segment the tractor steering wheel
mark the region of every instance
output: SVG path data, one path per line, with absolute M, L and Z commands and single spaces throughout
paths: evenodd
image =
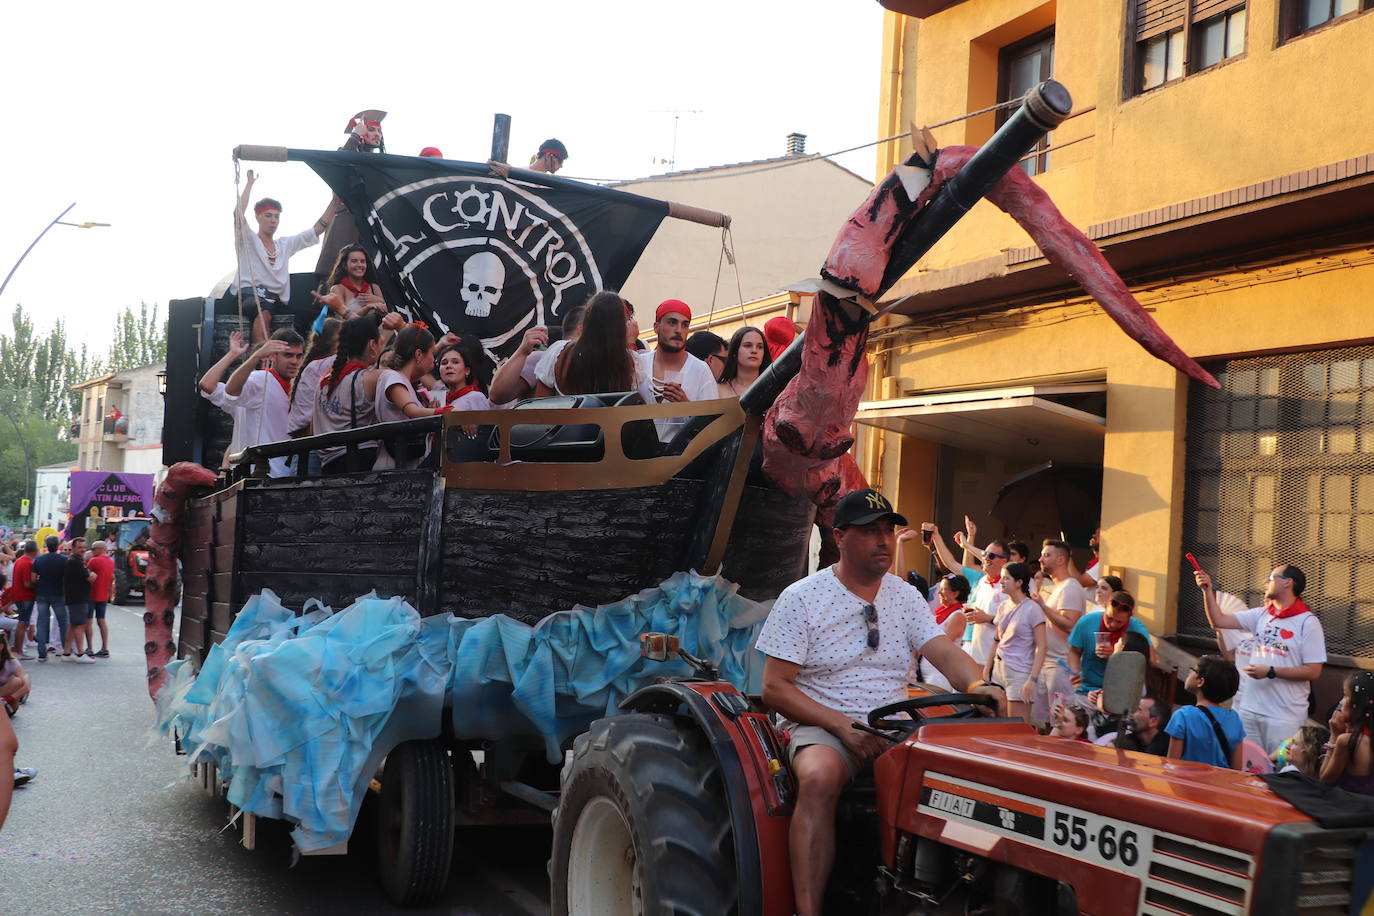
M 943 721 L 954 719 L 967 719 L 979 716 L 977 706 L 985 706 L 997 712 L 997 699 L 985 694 L 949 693 L 909 698 L 875 708 L 868 715 L 868 725 L 876 729 L 894 731 L 910 731 L 923 722 Z M 914 713 L 923 709 L 942 706 L 964 706 L 951 714 L 932 717 L 916 717 L 897 719 L 888 717 L 898 713 Z

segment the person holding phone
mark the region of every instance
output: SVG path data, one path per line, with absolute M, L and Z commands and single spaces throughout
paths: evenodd
M 1322 624 L 1302 598 L 1307 579 L 1303 571 L 1291 563 L 1274 567 L 1264 582 L 1265 605 L 1234 613 L 1221 611 L 1211 577 L 1196 564 L 1194 578 L 1203 595 L 1204 607 L 1210 625 L 1217 630 L 1241 629 L 1247 634 L 1235 648 L 1235 666 L 1246 683 L 1234 705 L 1239 714 L 1247 737 L 1271 754 L 1305 722 L 1311 686 L 1321 675 L 1327 656 Z

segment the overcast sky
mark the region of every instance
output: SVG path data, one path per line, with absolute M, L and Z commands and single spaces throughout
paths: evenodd
M 342 142 L 346 122 L 360 108 L 383 108 L 388 153 L 414 154 L 432 144 L 453 159 L 486 160 L 495 111 L 513 116 L 511 161 L 523 165 L 542 139 L 557 135 L 571 152 L 563 175 L 619 180 L 664 172 L 673 153 L 674 112 L 679 110 L 676 161 L 679 170 L 783 155 L 787 132 L 808 133 L 808 152 L 829 152 L 876 139 L 882 10 L 874 0 L 758 0 L 522 2 L 393 2 L 88 3 L 13 3 L 6 6 L 6 48 L 0 67 L 6 89 L 5 218 L 0 224 L 0 271 L 7 272 L 36 234 L 70 202 L 78 203 L 66 219 L 109 222 L 110 229 L 53 228 L 21 265 L 0 299 L 0 321 L 7 328 L 13 304 L 22 303 L 42 327 L 62 316 L 76 339 L 104 352 L 113 312 L 134 304 L 201 296 L 232 268 L 233 147 L 241 142 L 332 150 Z M 255 194 L 283 200 L 283 234 L 307 228 L 329 199 L 325 187 L 303 163 L 263 164 Z M 841 157 L 841 163 L 871 180 L 876 156 L 871 149 Z M 293 271 L 311 270 L 317 251 L 293 258 Z

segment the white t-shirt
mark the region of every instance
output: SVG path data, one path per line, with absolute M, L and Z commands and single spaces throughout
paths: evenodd
M 639 366 L 638 372 L 651 384 L 654 378 L 681 385 L 688 401 L 701 401 L 717 399 L 719 395 L 716 383 L 709 366 L 697 357 L 687 353 L 686 361 L 680 370 L 669 370 L 661 368 L 656 372 L 654 365 L 655 351 L 636 351 L 635 356 Z M 660 442 L 669 442 L 680 428 L 689 420 L 686 416 L 654 419 Z
M 1289 720 L 1307 716 L 1310 682 L 1273 678 L 1252 679 L 1242 669 L 1251 664 L 1281 668 L 1327 661 L 1323 628 L 1316 615 L 1309 612 L 1282 619 L 1270 615 L 1265 607 L 1243 610 L 1235 615 L 1246 635 L 1236 647 L 1234 662 L 1246 687 L 1234 707 L 1261 717 Z
M 377 381 L 374 406 L 376 418 L 375 422 L 382 423 L 410 419 L 401 408 L 397 407 L 390 397 L 391 392 L 396 389 L 401 389 L 406 402 L 419 405 L 419 400 L 415 389 L 410 379 L 398 371 L 389 368 L 380 370 Z M 393 469 L 399 466 L 384 444 L 379 448 L 374 465 L 375 470 Z M 421 454 L 412 454 L 405 467 L 417 467 L 428 454 L 428 442 L 425 451 Z
M 319 434 L 369 426 L 377 422 L 374 401 L 368 399 L 365 392 L 364 374 L 367 370 L 357 370 L 339 379 L 337 386 L 331 391 L 326 387 L 320 387 L 317 392 L 312 422 L 314 433 Z M 339 446 L 320 450 L 318 454 L 321 462 L 325 463 L 345 453 L 346 447 Z M 358 443 L 358 448 L 375 448 L 380 444 L 375 440 Z M 356 406 L 352 403 L 355 389 L 357 394 Z M 356 426 L 352 423 L 356 414 Z
M 1096 581 L 1100 580 L 1100 560 L 1095 558 L 1093 563 L 1085 571 L 1086 574 Z
M 313 226 L 305 231 L 291 236 L 274 238 L 276 253 L 275 264 L 269 261 L 266 249 L 256 231 L 250 227 L 245 216 L 242 220 L 243 245 L 237 267 L 239 271 L 237 288 L 256 285 L 264 287 L 284 303 L 290 302 L 290 280 L 289 261 L 292 255 L 320 242 Z
M 1061 583 L 1055 584 L 1051 580 L 1047 581 L 1043 596 L 1047 608 L 1079 612 L 1080 619 L 1087 606 L 1086 593 L 1083 587 L 1076 579 L 1068 578 Z M 1046 615 L 1047 628 L 1046 633 L 1046 660 L 1065 658 L 1068 651 L 1068 634 L 1054 625 Z
M 227 390 L 223 396 L 225 402 L 234 405 L 233 415 L 235 422 L 230 454 L 261 444 L 288 440 L 289 394 L 279 381 L 280 377 L 270 370 L 256 370 L 251 372 L 238 396 L 227 395 Z M 270 477 L 282 477 L 291 475 L 287 457 L 270 458 Z
M 555 375 L 559 355 L 569 342 L 564 339 L 555 342 L 543 351 L 536 351 L 530 355 L 521 374 L 522 379 L 527 379 L 527 373 L 556 393 L 561 393 L 558 387 Z M 534 385 L 531 383 L 531 394 L 534 395 Z M 541 354 L 536 361 L 536 353 Z
M 548 348 L 543 350 L 535 350 L 529 353 L 520 373 L 520 377 L 530 389 L 527 397 L 535 396 L 538 377 L 538 370 L 550 351 L 555 347 L 560 349 L 566 342 L 561 340 L 556 342 Z
M 867 603 L 844 587 L 830 566 L 787 587 L 776 600 L 760 632 L 755 648 L 770 656 L 801 665 L 794 683 L 803 693 L 822 705 L 861 721 L 872 708 L 904 698 L 907 675 L 915 654 L 930 640 L 943 634 L 925 600 L 917 590 L 891 574 L 884 576 L 874 603 L 878 616 L 879 646 L 869 650 L 864 610 Z
M 972 591 L 968 605 L 994 617 L 1003 600 L 1002 586 L 1004 579 L 1000 576 L 994 584 L 986 574 L 979 581 Z M 967 645 L 967 650 L 975 662 L 981 666 L 985 663 L 992 648 L 996 633 L 994 623 L 974 623 L 971 628 L 971 638 Z
M 292 434 L 310 426 L 315 401 L 318 394 L 321 381 L 333 366 L 334 356 L 314 360 L 306 365 L 296 383 L 295 395 L 292 401 L 288 417 L 288 429 Z

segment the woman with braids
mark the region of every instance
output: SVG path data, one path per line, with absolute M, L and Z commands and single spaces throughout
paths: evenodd
M 737 398 L 753 384 L 760 374 L 772 361 L 764 334 L 758 328 L 746 326 L 737 330 L 731 338 L 725 363 L 717 386 L 719 398 Z
M 332 368 L 338 345 L 339 334 L 343 321 L 336 317 L 328 317 L 319 332 L 312 331 L 307 341 L 305 356 L 294 380 L 289 401 L 288 431 L 292 438 L 310 435 L 315 398 L 319 390 L 321 381 Z
M 340 328 L 336 354 L 329 371 L 320 381 L 312 418 L 313 433 L 318 434 L 368 426 L 377 422 L 375 404 L 378 370 L 372 368 L 381 354 L 382 344 L 375 315 L 366 314 L 347 319 Z M 378 451 L 377 441 L 358 444 L 352 456 L 341 446 L 319 450 L 322 473 L 328 475 L 371 470 Z
M 448 406 L 455 410 L 484 410 L 492 407 L 488 397 L 488 383 L 486 377 L 486 369 L 489 365 L 475 338 L 469 335 L 461 338 L 458 342 L 439 347 L 436 358 L 437 368 L 440 384 L 430 391 L 430 401 L 437 406 Z
M 373 267 L 365 250 L 355 243 L 340 250 L 332 269 L 323 284 L 324 294 L 312 291 L 312 295 L 323 307 L 321 315 L 316 321 L 316 331 L 322 319 L 331 313 L 340 318 L 347 318 L 361 311 L 374 310 L 384 313 L 389 310 L 377 285 Z
M 576 341 L 566 346 L 556 358 L 552 387 L 541 377 L 536 396 L 543 397 L 559 394 L 588 394 L 626 392 L 643 387 L 636 373 L 637 363 L 627 346 L 627 304 L 616 292 L 605 291 L 594 294 L 584 310 L 580 335 Z
M 402 328 L 395 337 L 392 351 L 375 378 L 375 420 L 380 423 L 431 416 L 450 410 L 448 406 L 429 407 L 421 404 L 417 390 L 417 382 L 435 368 L 435 338 L 422 323 L 411 323 Z M 378 451 L 374 468 L 379 470 L 403 467 L 418 467 L 428 453 L 428 436 L 426 444 L 399 458 L 392 451 L 400 452 L 399 446 L 386 444 Z
M 1343 705 L 1348 723 L 1346 732 L 1335 737 L 1331 749 L 1321 767 L 1320 780 L 1326 783 L 1334 783 L 1341 788 L 1354 793 L 1374 796 L 1374 671 L 1360 671 L 1346 681 Z

